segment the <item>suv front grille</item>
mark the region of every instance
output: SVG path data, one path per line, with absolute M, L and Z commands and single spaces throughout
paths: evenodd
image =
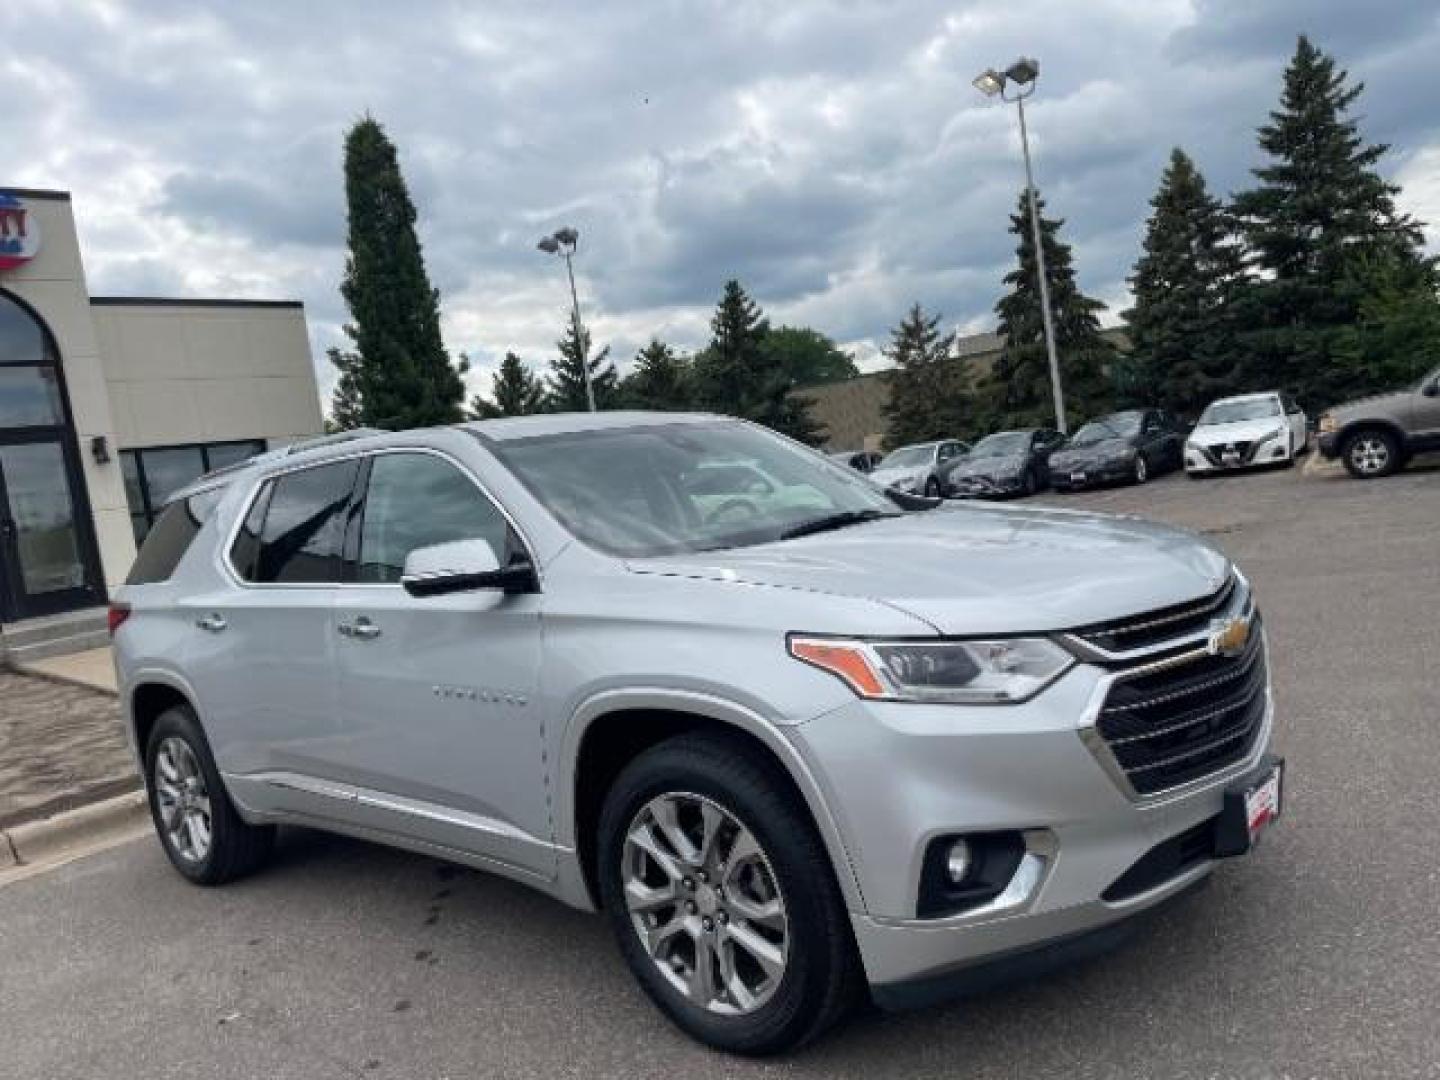
M 1110 653 L 1120 653 L 1144 648 L 1197 633 L 1208 628 L 1210 620 L 1229 605 L 1237 586 L 1233 573 L 1216 592 L 1198 601 L 1191 601 L 1136 616 L 1093 625 L 1073 632 L 1074 636 L 1094 647 Z
M 1237 657 L 1211 656 L 1150 671 L 1139 667 L 1134 675 L 1119 674 L 1096 719 L 1096 729 L 1136 793 L 1153 794 L 1214 773 L 1246 757 L 1261 732 L 1266 706 L 1267 670 L 1261 623 L 1256 614 L 1245 651 Z

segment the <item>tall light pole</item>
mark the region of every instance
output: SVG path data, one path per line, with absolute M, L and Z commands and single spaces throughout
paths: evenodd
M 1002 72 L 990 68 L 973 79 L 973 85 L 988 97 L 999 95 L 1004 101 L 1016 103 L 1018 113 L 1026 180 L 1026 187 L 1036 259 L 1042 319 L 1052 385 L 1057 430 L 1063 434 L 1067 432 L 1063 392 L 1053 323 L 1036 190 L 1034 185 L 1025 114 L 1024 101 L 1035 89 L 1039 69 L 1037 60 L 1022 57 Z
M 572 257 L 578 247 L 578 230 L 566 225 L 537 243 L 537 249 L 547 254 L 564 256 L 572 299 L 576 343 L 581 353 L 581 366 L 588 408 L 589 412 L 595 412 L 596 408 L 588 360 L 588 345 L 583 327 L 573 271 Z

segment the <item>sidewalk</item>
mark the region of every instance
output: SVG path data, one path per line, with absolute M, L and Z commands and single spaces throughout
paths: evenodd
M 110 648 L 104 647 L 40 660 L 28 661 L 18 665 L 20 671 L 40 674 L 63 681 L 89 687 L 115 695 L 117 691 L 116 674 Z
M 114 694 L 55 680 L 74 672 L 54 672 L 50 679 L 0 669 L 0 829 L 44 817 L 141 787 L 127 748 Z M 94 675 L 96 660 L 71 665 Z M 108 650 L 100 650 L 108 670 Z

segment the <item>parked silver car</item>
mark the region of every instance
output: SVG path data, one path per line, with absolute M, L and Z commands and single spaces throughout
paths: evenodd
M 1440 449 L 1440 368 L 1410 386 L 1388 393 L 1347 402 L 1327 410 L 1319 419 L 1319 445 L 1322 456 L 1331 459 L 1339 457 L 1351 475 L 1362 480 L 1385 476 L 1404 466 L 1416 454 Z
M 908 493 L 936 497 L 941 495 L 944 474 L 952 466 L 961 460 L 970 449 L 967 443 L 957 440 L 943 440 L 934 442 L 902 446 L 892 451 L 875 465 L 870 473 L 871 479 L 882 486 Z
M 708 416 L 602 413 L 541 416 L 357 438 L 256 461 L 182 490 L 154 526 L 111 613 L 124 722 L 146 780 L 155 827 L 171 863 L 192 882 L 217 885 L 259 867 L 281 822 L 352 834 L 496 872 L 608 917 L 632 973 L 665 1014 L 699 1040 L 740 1053 L 778 1052 L 814 1038 L 866 990 L 885 1007 L 911 1006 L 1105 942 L 1132 918 L 1200 882 L 1221 857 L 1243 853 L 1280 808 L 1281 763 L 1268 754 L 1272 705 L 1264 636 L 1248 581 L 1206 540 L 1163 526 L 1062 511 L 943 505 L 890 492 L 788 440 L 744 422 Z M 739 519 L 708 503 L 695 476 L 738 462 L 809 499 L 761 500 Z

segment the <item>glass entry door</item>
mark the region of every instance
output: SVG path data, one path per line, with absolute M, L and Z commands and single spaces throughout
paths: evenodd
M 93 534 L 84 510 L 83 483 L 75 437 L 66 406 L 58 355 L 52 339 L 29 309 L 0 292 L 0 623 L 94 605 L 103 601 Z

